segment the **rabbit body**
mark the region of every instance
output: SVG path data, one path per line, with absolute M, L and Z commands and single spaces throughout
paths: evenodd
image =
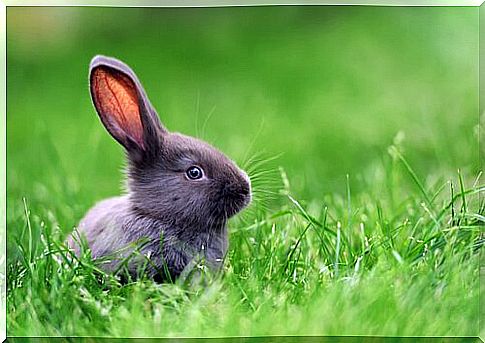
M 142 245 L 140 253 L 149 258 L 152 264 L 147 264 L 145 273 L 150 277 L 159 280 L 169 277 L 174 280 L 179 276 L 187 265 L 197 257 L 202 259 L 213 268 L 220 268 L 228 246 L 226 227 L 222 225 L 207 232 L 195 232 L 190 228 L 178 227 L 144 215 L 131 206 L 128 195 L 106 199 L 100 202 L 89 211 L 79 224 L 78 231 L 84 233 L 94 259 L 110 256 L 116 260 L 103 264 L 105 271 L 114 272 L 119 267 L 116 256 L 121 259 L 133 251 L 133 249 L 124 249 L 132 243 L 146 240 L 147 244 Z M 136 278 L 137 269 L 144 261 L 135 259 L 128 267 L 130 274 Z M 162 274 L 166 265 L 170 276 Z M 69 239 L 70 245 L 74 246 L 72 238 Z
M 131 253 L 133 258 L 128 259 L 127 269 L 134 278 L 142 265 L 146 274 L 156 280 L 174 280 L 198 261 L 203 259 L 210 268 L 220 268 L 228 247 L 226 223 L 228 219 L 246 207 L 251 199 L 250 181 L 246 174 L 221 152 L 204 141 L 177 133 L 170 132 L 162 125 L 143 88 L 132 70 L 122 62 L 112 58 L 97 55 L 90 64 L 90 89 L 94 105 L 103 124 L 111 135 L 124 147 L 127 154 L 127 191 L 125 195 L 104 200 L 93 207 L 79 223 L 77 232 L 87 240 L 93 258 L 98 259 L 106 258 L 100 267 L 110 272 L 119 270 L 121 261 Z M 79 253 L 78 240 L 70 236 L 67 241 L 69 246 Z M 138 243 L 138 254 L 133 254 Z

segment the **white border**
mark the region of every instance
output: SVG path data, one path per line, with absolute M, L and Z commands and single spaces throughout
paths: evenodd
M 43 0 L 41 4 L 35 0 L 4 0 L 7 6 L 105 6 L 128 7 L 190 7 L 251 6 L 290 5 L 351 5 L 374 6 L 475 6 L 480 6 L 485 0 L 373 0 L 351 0 L 341 1 L 335 0 L 331 1 L 319 0 L 219 0 L 120 0 L 80 0 L 80 2 L 65 0 Z
M 6 86 L 7 88 L 6 78 L 6 7 L 4 3 L 0 1 L 0 35 L 4 40 L 5 44 L 0 44 L 0 79 L 2 80 L 0 88 L 0 341 L 4 341 L 6 338 L 6 265 L 6 179 Z
M 378 0 L 374 1 L 362 0 L 345 1 L 291 0 L 267 0 L 263 2 L 256 0 L 151 0 L 81 0 L 83 3 L 74 3 L 67 0 L 44 0 L 42 4 L 31 0 L 0 0 L 0 35 L 4 40 L 4 44 L 0 44 L 0 79 L 2 80 L 0 88 L 0 160 L 0 212 L 0 343 L 6 340 L 6 264 L 6 167 L 6 115 L 7 111 L 6 102 L 6 92 L 7 88 L 6 75 L 6 48 L 7 44 L 6 35 L 6 7 L 11 6 L 96 6 L 131 7 L 208 7 L 231 6 L 258 6 L 281 5 L 352 5 L 377 6 L 481 6 L 485 0 L 390 0 Z

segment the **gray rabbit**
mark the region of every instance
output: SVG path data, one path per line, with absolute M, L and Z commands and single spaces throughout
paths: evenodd
M 202 258 L 210 268 L 220 268 L 228 246 L 226 223 L 228 219 L 246 207 L 251 201 L 251 189 L 249 177 L 222 153 L 207 143 L 192 137 L 170 132 L 162 125 L 141 84 L 133 71 L 122 62 L 116 59 L 98 55 L 91 61 L 89 78 L 91 98 L 102 123 L 115 140 L 125 148 L 127 159 L 127 194 L 102 201 L 89 210 L 78 226 L 79 237 L 73 234 L 67 240 L 68 246 L 79 254 L 79 238 L 85 239 L 95 259 L 108 259 L 101 267 L 110 273 L 120 269 L 120 261 L 129 254 L 133 253 L 133 243 L 144 242 L 139 249 L 138 258 L 132 258 L 126 267 L 132 276 L 136 278 L 137 272 L 142 264 L 148 276 L 160 282 L 174 280 L 198 258 Z

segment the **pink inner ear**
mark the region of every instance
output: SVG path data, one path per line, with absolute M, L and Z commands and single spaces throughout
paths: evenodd
M 95 103 L 99 113 L 108 123 L 115 123 L 124 134 L 128 136 L 143 148 L 143 128 L 140 115 L 140 110 L 138 102 L 138 97 L 134 83 L 126 76 L 115 71 L 109 71 L 98 67 L 93 73 L 92 85 Z M 124 137 L 118 137 L 123 140 Z

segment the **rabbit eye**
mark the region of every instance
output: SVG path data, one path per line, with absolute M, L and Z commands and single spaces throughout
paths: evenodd
M 188 170 L 187 168 L 186 174 L 189 179 L 194 180 L 200 179 L 203 177 L 203 173 L 202 169 L 196 166 L 191 166 Z

